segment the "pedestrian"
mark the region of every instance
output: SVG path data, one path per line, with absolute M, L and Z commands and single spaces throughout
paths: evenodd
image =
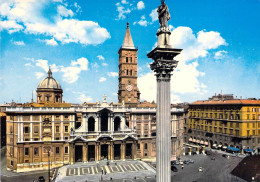
M 104 171 L 105 176 L 106 175 L 106 171 Z
M 183 171 L 184 166 L 182 165 L 181 169 L 182 168 Z
M 104 172 L 102 169 L 102 174 L 103 176 Z

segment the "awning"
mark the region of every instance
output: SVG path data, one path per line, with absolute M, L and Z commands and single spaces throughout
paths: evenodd
M 194 140 L 192 138 L 188 138 L 190 139 L 188 140 L 192 142 Z
M 241 150 L 239 148 L 231 147 L 227 147 L 227 150 L 230 150 L 236 152 Z
M 208 145 L 208 142 L 203 143 L 206 145 Z
M 254 152 L 254 150 L 252 149 L 244 149 L 244 152 Z

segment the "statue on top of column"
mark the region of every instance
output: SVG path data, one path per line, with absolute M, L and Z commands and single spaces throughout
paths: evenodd
M 167 23 L 170 19 L 171 18 L 170 15 L 168 7 L 165 3 L 165 0 L 161 0 L 161 6 L 159 6 L 157 10 L 158 14 L 159 24 L 160 22 L 160 28 L 166 27 L 165 28 L 169 27 L 168 26 Z

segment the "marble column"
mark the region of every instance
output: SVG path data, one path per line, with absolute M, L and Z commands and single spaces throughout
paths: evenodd
M 155 74 L 157 81 L 157 86 L 156 125 L 156 182 L 170 182 L 171 180 L 170 157 L 171 159 L 171 118 L 170 87 L 171 73 L 173 69 L 177 67 L 178 62 L 174 60 L 174 57 L 180 53 L 182 49 L 176 49 L 169 45 L 163 45 L 159 42 L 157 42 L 157 45 L 161 45 L 153 49 L 147 56 L 155 61 L 150 65 L 151 69 L 155 72 Z M 159 37 L 164 36 L 168 36 L 172 33 L 167 30 L 161 30 L 159 29 L 157 33 L 158 41 L 160 41 Z

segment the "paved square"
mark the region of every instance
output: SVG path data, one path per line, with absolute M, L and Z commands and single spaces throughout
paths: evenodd
M 137 178 L 150 178 L 155 176 L 156 171 L 147 164 L 141 161 L 130 160 L 128 161 L 122 161 L 110 162 L 108 166 L 106 162 L 103 162 L 105 161 L 98 163 L 98 164 L 94 162 L 88 163 L 77 163 L 73 165 L 65 166 L 64 166 L 59 169 L 57 177 L 55 181 L 60 182 L 73 181 L 82 182 L 89 181 L 110 180 L 111 178 L 114 180 L 119 179 L 123 179 L 131 181 L 131 179 Z M 145 180 L 139 179 L 143 182 Z

